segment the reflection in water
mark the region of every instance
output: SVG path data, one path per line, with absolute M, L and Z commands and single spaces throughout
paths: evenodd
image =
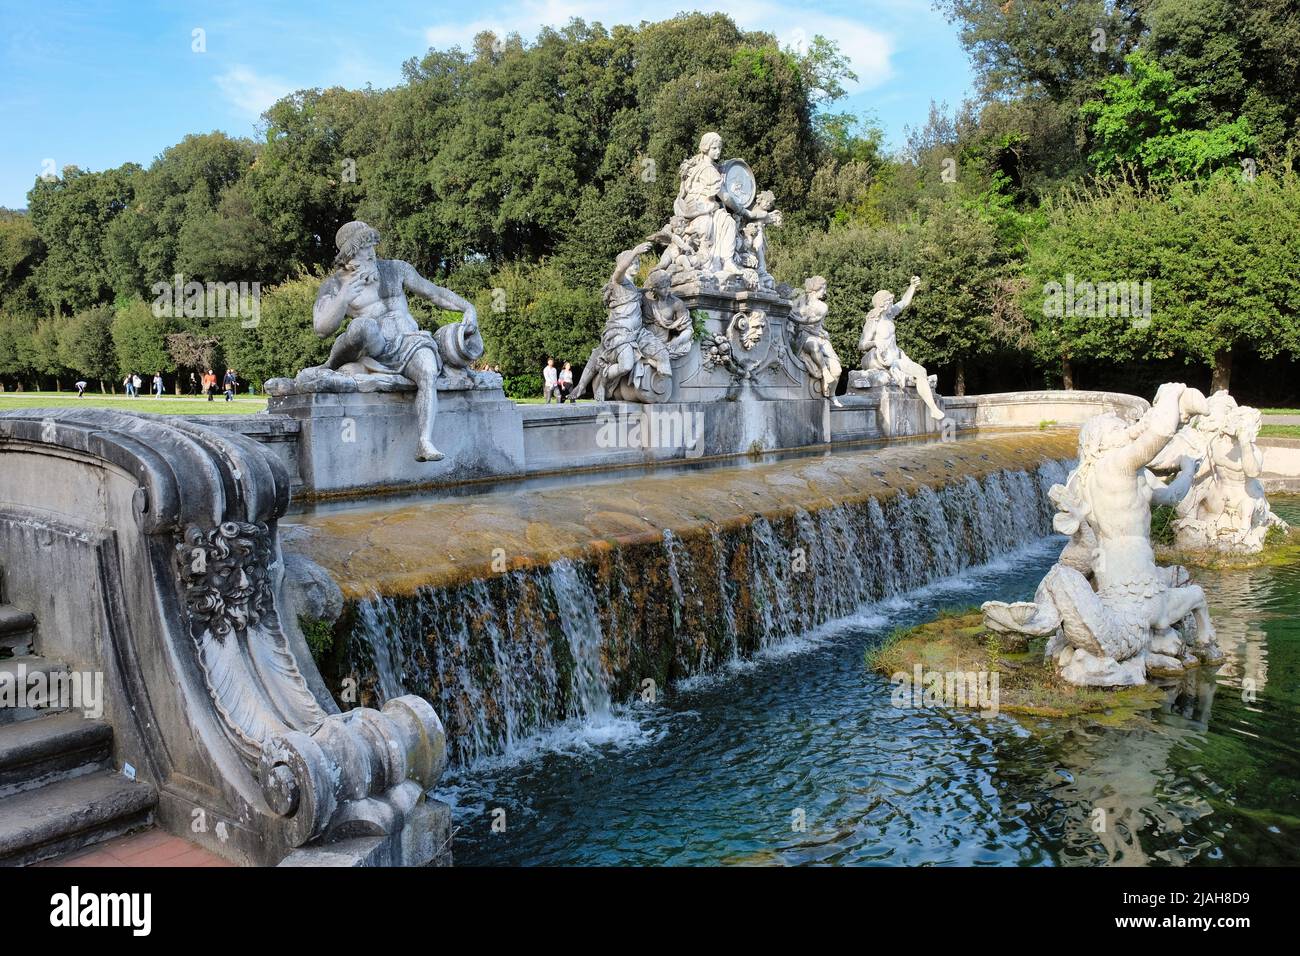
M 1061 546 L 1059 538 L 994 565 L 893 599 L 808 635 L 783 657 L 779 646 L 757 663 L 735 664 L 721 677 L 690 682 L 652 707 L 637 705 L 621 713 L 636 730 L 602 745 L 557 737 L 547 749 L 512 763 L 481 762 L 451 776 L 441 795 L 455 804 L 458 864 L 825 864 L 1230 865 L 1300 863 L 1300 566 L 1194 574 L 1207 590 L 1226 661 L 1220 668 L 1171 684 L 1163 708 L 1125 728 L 1004 715 L 987 720 L 965 711 L 892 708 L 887 680 L 864 669 L 861 652 L 894 627 L 930 619 L 938 608 L 1027 598 Z M 1290 521 L 1300 521 L 1300 500 L 1277 501 L 1275 509 Z M 490 833 L 490 809 L 507 809 L 507 832 Z

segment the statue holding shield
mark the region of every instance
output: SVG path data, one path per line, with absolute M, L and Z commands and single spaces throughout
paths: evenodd
M 772 207 L 771 193 L 764 193 L 765 202 L 755 203 L 759 196 L 754 176 L 746 163 L 738 158 L 719 163 L 723 141 L 717 132 L 707 132 L 700 139 L 698 152 L 683 162 L 679 170 L 680 186 L 674 205 L 674 223 L 685 223 L 681 244 L 694 248 L 697 260 L 707 264 L 701 269 L 683 269 L 673 276 L 675 284 L 704 277 L 723 286 L 734 280 L 753 288 L 771 285 L 771 278 L 766 274 L 764 225 L 781 223 L 781 213 Z

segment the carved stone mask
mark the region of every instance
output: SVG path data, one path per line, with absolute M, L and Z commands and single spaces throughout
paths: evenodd
M 228 634 L 242 632 L 255 625 L 272 606 L 268 571 L 270 560 L 270 534 L 266 525 L 241 522 L 225 522 L 208 532 L 192 525 L 185 531 L 185 541 L 177 546 L 177 559 L 187 588 L 186 600 L 195 623 L 204 625 L 220 638 Z

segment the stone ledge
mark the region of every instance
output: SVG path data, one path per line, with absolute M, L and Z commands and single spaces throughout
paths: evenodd
M 405 376 L 385 373 L 373 373 L 356 376 L 320 367 L 303 369 L 295 378 L 271 378 L 264 383 L 264 391 L 269 397 L 278 398 L 308 394 L 405 393 L 417 390 L 415 384 Z M 464 369 L 446 368 L 436 382 L 439 391 L 502 390 L 503 381 L 500 373 Z

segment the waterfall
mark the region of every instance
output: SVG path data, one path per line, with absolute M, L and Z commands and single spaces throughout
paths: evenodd
M 1047 461 L 1034 471 L 994 471 L 981 480 L 966 475 L 941 487 L 754 516 L 720 527 L 686 527 L 664 531 L 660 541 L 597 549 L 587 557 L 525 568 L 399 598 L 376 595 L 357 602 L 345 666 L 358 680 L 363 703 L 374 704 L 403 693 L 416 693 L 432 701 L 447 728 L 452 760 L 460 764 L 510 750 L 530 734 L 565 720 L 598 720 L 645 689 L 716 670 L 873 603 L 983 563 L 1050 534 L 1053 509 L 1046 490 L 1066 477 L 1066 463 Z

